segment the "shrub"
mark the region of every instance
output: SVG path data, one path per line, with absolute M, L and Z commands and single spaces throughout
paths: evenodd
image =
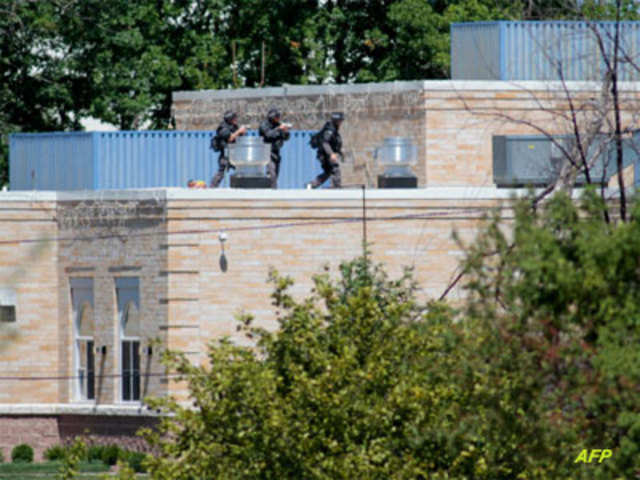
M 65 454 L 65 447 L 61 445 L 56 445 L 49 448 L 45 451 L 44 456 L 47 460 L 51 461 L 62 460 Z
M 0 448 L 0 463 L 3 463 L 4 461 L 3 451 Z
M 101 458 L 102 462 L 108 465 L 112 466 L 116 464 L 118 459 L 119 455 L 121 455 L 121 450 L 116 444 L 112 444 L 103 447 Z
M 102 457 L 104 452 L 105 447 L 101 445 L 93 445 L 88 448 L 87 455 L 87 460 L 91 462 L 92 461 L 102 461 Z
M 32 447 L 26 444 L 21 444 L 14 447 L 11 454 L 13 464 L 14 463 L 33 463 L 34 453 Z
M 146 473 L 146 469 L 143 464 L 144 459 L 146 458 L 146 454 L 141 452 L 133 451 L 123 451 L 121 458 L 137 473 Z

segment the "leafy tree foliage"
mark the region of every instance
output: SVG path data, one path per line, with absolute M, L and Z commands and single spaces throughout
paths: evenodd
M 581 18 L 610 19 L 616 16 L 610 4 L 597 1 L 569 2 L 554 0 L 339 0 L 139 0 L 131 3 L 124 0 L 4 0 L 0 5 L 0 131 L 3 136 L 0 145 L 0 184 L 7 181 L 7 133 L 17 131 L 80 130 L 80 119 L 90 115 L 124 129 L 171 127 L 171 92 L 178 90 L 340 82 L 354 82 L 446 78 L 449 73 L 449 27 L 451 22 L 509 19 Z M 637 0 L 623 0 L 622 19 L 635 19 L 638 15 Z
M 316 276 L 314 293 L 302 302 L 296 302 L 287 291 L 292 281 L 272 273 L 274 306 L 281 311 L 279 332 L 273 333 L 251 327 L 251 318 L 243 318 L 245 332 L 256 340 L 256 349 L 236 346 L 226 339 L 212 344 L 209 353 L 210 367 L 193 366 L 184 356 L 169 354 L 166 362 L 187 380 L 195 409 L 182 407 L 170 399 L 153 400 L 151 406 L 169 410 L 176 415 L 164 419 L 158 432 L 146 431 L 147 440 L 162 452 L 149 465 L 153 478 L 416 478 L 429 471 L 446 471 L 450 459 L 442 456 L 442 449 L 447 443 L 447 427 L 451 427 L 451 417 L 445 414 L 456 397 L 456 388 L 449 381 L 446 372 L 452 368 L 459 336 L 447 321 L 447 310 L 434 305 L 426 314 L 414 298 L 414 286 L 407 275 L 394 282 L 362 259 L 342 265 L 341 279 L 333 282 L 327 274 Z
M 545 478 L 631 478 L 639 472 L 640 371 L 637 345 L 640 340 L 640 298 L 637 294 L 640 283 L 640 209 L 636 201 L 631 221 L 612 226 L 605 222 L 603 201 L 592 191 L 587 191 L 578 207 L 565 195 L 558 195 L 540 210 L 532 210 L 530 201 L 518 204 L 512 236 L 508 236 L 497 217 L 471 250 L 466 264 L 471 298 L 464 311 L 464 320 L 476 337 L 474 377 L 480 377 L 487 388 L 476 400 L 475 409 L 487 420 L 478 438 L 487 438 L 507 429 L 513 429 L 512 441 L 504 444 L 504 455 L 528 464 L 524 457 L 531 455 L 536 459 L 524 473 L 533 478 L 536 471 Z M 581 448 L 608 448 L 615 452 L 612 460 L 594 469 L 592 465 L 577 467 L 573 462 Z
M 225 339 L 210 344 L 208 366 L 193 366 L 183 355 L 167 353 L 167 367 L 180 373 L 187 383 L 193 404 L 185 407 L 170 399 L 150 400 L 150 405 L 172 414 L 164 419 L 158 431 L 145 431 L 146 438 L 161 454 L 148 461 L 152 478 L 286 478 L 585 479 L 632 478 L 640 470 L 640 373 L 638 353 L 640 306 L 640 208 L 636 207 L 630 222 L 614 226 L 604 223 L 602 201 L 590 191 L 577 206 L 561 195 L 534 211 L 529 200 L 517 204 L 514 224 L 508 227 L 497 217 L 491 220 L 466 257 L 468 301 L 456 310 L 439 303 L 419 304 L 409 273 L 394 282 L 363 258 L 342 265 L 339 278 L 332 280 L 327 273 L 315 277 L 312 295 L 298 302 L 288 292 L 292 280 L 272 273 L 274 306 L 279 312 L 279 330 L 273 333 L 251 327 L 253 319 L 242 317 L 242 329 L 255 343 L 255 347 L 241 347 Z M 582 449 L 611 448 L 614 456 L 601 464 L 574 463 Z

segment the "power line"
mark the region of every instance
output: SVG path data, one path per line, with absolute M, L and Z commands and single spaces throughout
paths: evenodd
M 230 227 L 222 227 L 203 229 L 194 229 L 148 232 L 126 232 L 126 238 L 138 238 L 158 236 L 183 235 L 227 232 L 256 231 L 315 226 L 324 226 L 358 222 L 362 222 L 364 218 L 364 213 L 362 217 L 327 220 L 315 220 L 303 222 L 289 222 L 270 225 L 261 225 Z M 421 220 L 446 216 L 453 213 L 464 214 L 483 212 L 496 208 L 496 206 L 479 206 L 459 209 L 454 207 L 447 207 L 441 211 L 437 211 L 421 214 L 413 214 L 368 218 L 369 222 L 378 222 L 408 220 Z M 116 238 L 121 238 L 124 234 L 114 233 L 107 233 L 87 236 L 59 237 L 54 237 L 0 240 L 0 245 L 14 245 L 55 242 L 89 241 Z

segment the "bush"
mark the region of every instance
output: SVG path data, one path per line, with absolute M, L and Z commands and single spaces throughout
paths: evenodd
M 101 445 L 93 445 L 88 448 L 87 455 L 87 459 L 89 462 L 94 461 L 102 461 L 102 457 L 104 452 L 105 447 Z
M 51 461 L 62 460 L 65 454 L 65 447 L 61 445 L 56 445 L 49 448 L 45 451 L 44 456 L 47 460 Z
M 108 465 L 112 466 L 116 464 L 119 456 L 121 455 L 121 450 L 116 444 L 112 444 L 103 447 L 101 458 L 102 462 Z
M 144 459 L 146 458 L 146 454 L 141 452 L 133 451 L 122 451 L 122 460 L 126 462 L 136 473 L 146 473 L 146 469 L 143 464 Z
M 14 447 L 11 454 L 13 464 L 14 463 L 33 463 L 34 453 L 32 447 L 26 444 L 21 444 Z
M 1 449 L 0 451 L 0 463 L 3 463 L 4 461 L 3 451 Z

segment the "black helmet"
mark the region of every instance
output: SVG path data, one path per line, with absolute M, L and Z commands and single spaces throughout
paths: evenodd
M 236 112 L 231 110 L 227 110 L 224 114 L 223 118 L 225 122 L 230 123 L 231 123 L 232 120 L 237 117 L 237 113 Z
M 273 107 L 269 109 L 267 116 L 268 120 L 272 121 L 273 120 L 281 116 L 281 112 L 277 108 Z
M 342 121 L 344 120 L 344 116 L 343 112 L 334 112 L 331 114 L 331 118 L 332 122 Z

